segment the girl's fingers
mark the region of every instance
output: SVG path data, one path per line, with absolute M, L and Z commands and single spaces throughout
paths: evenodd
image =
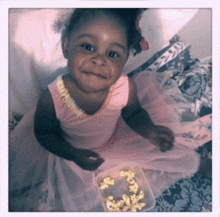
M 93 171 L 97 169 L 104 161 L 104 159 L 103 158 L 99 158 L 95 160 L 91 159 L 87 157 L 83 159 L 82 158 L 80 162 L 77 162 L 80 167 L 86 170 Z
M 172 131 L 168 128 L 163 126 L 159 126 L 158 129 L 159 127 L 158 132 L 158 136 L 159 136 L 164 139 L 170 143 L 170 142 L 174 142 L 174 135 Z
M 160 142 L 173 143 L 174 141 L 174 136 L 165 134 L 159 134 L 157 137 L 158 142 Z
M 92 162 L 97 163 L 101 162 L 100 163 L 104 162 L 104 159 L 100 157 L 96 158 L 98 157 L 95 157 L 89 156 L 89 160 Z
M 174 135 L 172 131 L 172 130 L 167 127 L 163 126 L 157 126 L 157 129 L 160 134 L 163 134 Z
M 104 162 L 104 159 L 103 158 L 99 158 L 95 161 L 88 162 L 87 167 L 86 169 L 88 170 L 92 170 L 90 171 L 95 170 Z
M 100 155 L 97 153 L 93 151 L 89 150 L 82 150 L 82 154 L 92 159 L 93 159 L 96 158 L 94 159 L 100 158 Z
M 161 151 L 164 152 L 173 148 L 173 146 L 174 148 L 173 143 L 165 143 L 161 145 L 160 148 Z
M 157 125 L 155 126 L 162 132 L 168 133 L 172 133 L 172 130 L 169 128 L 165 126 Z
M 157 137 L 156 140 L 156 147 L 157 145 L 160 149 L 160 151 L 164 152 L 168 150 L 172 149 L 173 145 L 174 146 L 172 141 L 167 140 L 166 136 L 165 138 L 161 137 Z
M 100 158 L 94 162 L 94 166 L 95 166 L 99 167 L 104 161 L 104 159 L 102 158 Z
M 89 158 L 87 158 L 89 163 L 98 164 L 100 164 L 104 162 L 104 159 L 100 157 L 100 155 L 98 153 L 88 150 L 87 157 Z
M 104 159 L 99 156 L 99 154 L 90 150 L 81 149 L 77 149 L 76 157 L 75 162 L 82 168 L 86 170 L 94 171 L 95 170 L 104 162 Z
M 91 157 L 100 158 L 99 154 L 95 152 L 91 151 L 89 151 L 88 156 Z

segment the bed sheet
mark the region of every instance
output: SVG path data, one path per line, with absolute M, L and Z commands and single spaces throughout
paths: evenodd
M 158 52 L 151 58 L 134 70 L 129 73 L 129 76 L 134 77 L 143 70 L 156 71 L 158 79 L 163 87 L 169 94 L 173 100 L 168 102 L 176 104 L 176 110 L 174 113 L 180 122 L 200 120 L 200 118 L 212 113 L 212 59 L 210 56 L 201 60 L 197 59 L 191 59 L 190 50 L 191 45 L 186 44 L 176 35 L 170 42 L 168 46 Z M 189 178 L 183 179 L 175 183 L 166 190 L 160 196 L 156 198 L 156 205 L 150 212 L 212 212 L 212 178 L 204 176 L 201 172 L 197 172 L 193 177 Z M 197 149 L 197 151 L 203 159 L 212 159 L 212 140 Z M 184 137 L 191 141 L 192 145 L 196 143 L 194 139 L 197 138 L 189 131 Z M 206 126 L 207 131 L 212 131 L 212 125 L 211 120 Z M 207 170 L 211 171 L 211 167 Z

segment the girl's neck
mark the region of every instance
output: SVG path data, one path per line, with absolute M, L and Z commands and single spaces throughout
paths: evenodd
M 69 91 L 72 92 L 73 92 L 80 96 L 85 97 L 98 98 L 104 95 L 108 94 L 108 92 L 110 88 L 101 90 L 99 91 L 89 92 L 91 91 L 86 91 L 80 88 L 80 87 L 70 74 L 67 74 L 63 76 L 64 83 L 66 84 Z
M 63 79 L 65 87 L 68 91 L 71 97 L 76 103 L 78 107 L 82 109 L 85 113 L 89 114 L 93 114 L 101 108 L 106 99 L 108 95 L 109 89 L 95 92 L 86 92 L 81 90 L 74 81 L 72 77 L 68 74 L 63 76 Z

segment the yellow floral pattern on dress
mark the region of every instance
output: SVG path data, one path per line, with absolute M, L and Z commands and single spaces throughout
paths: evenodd
M 79 108 L 78 107 L 74 101 L 71 97 L 68 91 L 65 87 L 63 80 L 60 77 L 57 81 L 57 88 L 59 92 L 60 93 L 62 98 L 67 105 L 69 109 L 71 109 L 74 113 L 75 114 L 79 117 L 85 117 L 87 116 L 83 110 Z
M 78 115 L 76 116 L 79 117 L 84 118 L 89 116 L 81 109 L 80 109 L 70 95 L 68 91 L 65 87 L 63 80 L 60 76 L 57 80 L 57 88 L 59 93 L 60 93 L 62 98 L 68 107 L 68 108 L 72 110 L 74 114 Z M 114 92 L 115 88 L 115 84 L 113 84 L 110 88 L 106 99 L 104 103 L 106 105 L 108 105 L 112 97 L 112 93 Z M 102 109 L 104 109 L 103 105 L 101 109 L 99 109 L 99 113 Z

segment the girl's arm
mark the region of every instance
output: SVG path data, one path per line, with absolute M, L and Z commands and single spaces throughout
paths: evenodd
M 141 106 L 137 96 L 136 84 L 134 82 L 130 77 L 129 79 L 129 97 L 127 105 L 122 110 L 122 114 L 121 114 L 125 122 L 127 123 L 130 128 L 143 137 L 147 139 L 153 144 L 159 147 L 161 151 L 165 151 L 169 149 L 173 146 L 174 136 L 171 130 L 168 128 L 164 126 L 159 126 L 154 124 L 146 110 L 144 110 Z
M 82 168 L 88 170 L 94 170 L 98 168 L 104 161 L 98 154 L 90 150 L 78 149 L 75 148 L 65 141 L 61 135 L 61 132 L 59 120 L 57 119 L 53 102 L 51 95 L 48 88 L 38 102 L 35 114 L 34 127 L 35 135 L 40 144 L 46 149 L 50 152 L 64 159 L 73 161 L 77 164 Z M 97 159 L 91 159 L 91 157 Z

